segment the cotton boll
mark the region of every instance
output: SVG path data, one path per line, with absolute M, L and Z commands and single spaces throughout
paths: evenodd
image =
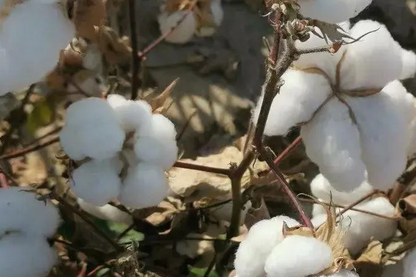
M 331 89 L 329 83 L 323 76 L 316 74 L 312 74 L 294 70 L 288 70 L 282 77 L 284 84 L 281 88 L 279 94 L 277 94 L 273 100 L 265 128 L 265 134 L 269 136 L 276 135 L 286 135 L 295 125 L 309 120 L 317 109 L 331 93 Z M 254 111 L 253 118 L 253 122 L 256 124 L 260 111 L 263 98 L 262 96 Z
M 128 174 L 124 181 L 122 190 L 119 196 L 119 201 L 124 205 L 129 207 L 139 209 L 158 205 L 167 196 L 168 190 L 168 186 L 167 179 L 164 172 L 161 168 L 145 163 L 140 163 L 134 168 L 130 169 Z
M 76 102 L 68 107 L 66 117 L 66 124 L 60 134 L 62 148 L 72 159 L 77 159 L 81 156 L 91 157 L 92 158 L 102 160 L 113 157 L 122 149 L 125 137 L 125 133 L 121 127 L 114 112 L 110 106 L 105 100 L 97 98 L 88 98 Z
M 408 124 L 406 116 L 402 109 L 398 109 L 399 104 L 405 103 L 404 98 L 406 94 L 402 94 L 403 100 L 391 97 L 384 89 L 380 93 L 359 99 L 355 97 L 345 98 L 353 111 L 359 126 L 361 139 L 362 157 L 367 169 L 368 177 L 368 182 L 378 189 L 385 190 L 392 186 L 397 178 L 402 174 L 406 167 L 407 159 L 406 147 L 407 145 L 407 128 Z
M 365 166 L 361 158 L 361 154 L 360 135 L 356 126 L 352 121 L 347 107 L 337 99 L 331 99 L 310 122 L 301 128 L 301 135 L 306 148 L 306 152 L 309 158 L 319 166 L 321 172 L 329 181 L 334 188 L 341 192 L 352 191 L 361 185 L 365 179 Z
M 113 109 L 122 127 L 125 132 L 130 132 L 135 131 L 145 124 L 149 124 L 151 120 L 151 107 L 147 102 L 140 100 L 135 101 L 127 100 L 123 97 L 119 95 L 110 95 L 107 99 L 108 102 Z M 124 98 L 123 102 L 120 98 Z
M 278 277 L 282 276 L 289 277 L 301 277 L 316 274 L 331 266 L 332 262 L 332 251 L 329 245 L 315 238 L 295 235 L 287 237 L 279 244 L 275 247 L 267 259 L 265 265 L 265 270 L 268 277 Z
M 320 214 L 314 215 L 312 219 L 311 220 L 312 225 L 316 228 L 317 228 L 321 225 L 326 222 L 327 218 L 327 214 L 326 213 L 322 213 Z
M 92 215 L 96 217 L 101 219 L 113 221 L 119 223 L 123 223 L 127 225 L 131 225 L 133 222 L 132 216 L 127 213 L 122 211 L 116 207 L 109 204 L 107 204 L 103 206 L 96 206 L 89 203 L 79 198 L 78 197 L 77 202 L 83 210 Z
M 151 120 L 151 124 L 143 126 L 143 128 L 140 128 L 137 133 L 136 136 L 147 136 L 168 140 L 175 140 L 176 138 L 176 130 L 174 124 L 168 118 L 161 114 L 153 114 Z
M 43 277 L 48 275 L 48 273 L 58 261 L 58 256 L 56 250 L 48 245 L 46 239 L 18 234 L 10 234 L 3 237 L 0 241 L 0 271 L 4 273 L 9 277 Z
M 319 198 L 326 202 L 331 201 L 331 195 L 332 197 L 332 203 L 340 205 L 348 205 L 358 200 L 373 190 L 372 186 L 366 182 L 364 182 L 358 187 L 350 192 L 341 192 L 336 190 L 322 174 L 318 174 L 311 182 L 310 187 L 311 185 L 311 191 L 314 196 Z
M 284 221 L 289 227 L 293 227 L 299 225 L 297 221 L 289 217 L 283 216 L 279 216 L 274 218 L 260 221 L 253 225 L 250 229 L 245 240 L 241 242 L 237 251 L 234 263 L 237 275 L 241 277 L 263 277 L 265 274 L 264 267 L 266 259 L 277 244 L 283 240 L 282 230 Z
M 402 69 L 400 77 L 400 79 L 405 79 L 414 77 L 414 76 L 416 72 L 416 54 L 412 51 L 410 51 L 402 49 Z
M 299 3 L 301 8 L 300 13 L 304 16 L 323 21 L 330 23 L 336 23 L 347 20 L 357 15 L 373 1 L 371 0 L 334 0 L 330 1 L 326 0 L 300 0 Z
M 398 44 L 394 41 L 389 32 L 385 26 L 377 22 L 369 20 L 364 20 L 358 22 L 351 30 L 351 37 L 357 38 L 369 32 L 375 31 L 366 35 L 357 42 L 348 45 L 345 58 L 342 62 L 341 71 L 341 87 L 348 90 L 353 89 L 375 89 L 384 87 L 388 83 L 400 77 L 402 70 L 402 50 Z
M 119 193 L 121 186 L 121 181 L 119 175 L 121 167 L 116 165 L 115 159 L 107 159 L 105 160 L 93 160 L 85 163 L 73 171 L 70 181 L 71 188 L 78 197 L 94 205 L 103 206 L 113 199 L 115 199 Z
M 46 203 L 37 199 L 36 198 L 36 194 L 25 191 L 31 187 L 12 187 L 10 188 L 0 189 L 0 208 L 2 212 L 2 219 L 0 223 L 0 234 L 3 234 L 8 231 L 21 231 L 31 235 L 35 235 L 45 237 L 51 237 L 56 231 L 60 223 L 60 216 L 57 208 L 48 202 Z
M 408 134 L 409 136 L 407 142 L 408 140 L 406 151 L 408 157 L 412 157 L 416 152 L 416 117 L 415 119 L 411 121 L 411 122 L 408 126 Z
M 159 27 L 162 34 L 169 32 L 173 28 L 175 28 L 165 39 L 168 42 L 178 44 L 183 44 L 188 42 L 191 40 L 195 33 L 197 25 L 195 15 L 193 12 L 183 11 L 176 11 L 170 14 L 166 12 L 162 12 L 158 17 Z M 186 14 L 186 17 L 176 28 L 175 27 L 177 24 Z
M 211 3 L 211 12 L 214 23 L 218 26 L 220 26 L 223 20 L 224 16 L 224 12 L 222 8 L 221 1 L 222 0 L 213 0 Z
M 4 94 L 10 91 L 22 89 L 27 86 L 40 80 L 55 67 L 59 59 L 60 50 L 64 49 L 75 33 L 75 28 L 72 22 L 66 18 L 60 5 L 43 4 L 35 3 L 29 1 L 15 6 L 7 18 L 3 23 L 0 33 L 1 46 L 5 51 L 8 59 L 2 60 L 8 71 L 2 72 L 0 79 L 0 94 Z
M 412 249 L 403 260 L 403 277 L 415 277 L 416 275 L 416 253 L 415 249 Z
M 151 137 L 143 136 L 138 138 L 135 144 L 134 149 L 136 155 L 140 161 L 151 164 L 155 166 L 159 166 L 165 170 L 169 170 L 177 159 L 178 148 L 175 140 L 166 139 L 162 139 L 158 137 Z
M 355 272 L 344 269 L 343 269 L 338 272 L 333 274 L 332 274 L 324 276 L 320 276 L 323 277 L 361 277 Z M 400 277 L 398 276 L 393 276 L 396 277 Z M 388 276 L 384 276 L 382 277 L 386 277 Z M 393 277 L 392 275 L 391 277 Z

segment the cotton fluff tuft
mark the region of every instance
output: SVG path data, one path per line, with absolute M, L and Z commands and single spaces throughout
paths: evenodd
M 47 276 L 50 270 L 58 261 L 58 256 L 55 250 L 50 247 L 46 239 L 34 237 L 16 233 L 12 233 L 1 238 L 0 243 L 0 271 L 4 273 L 9 277 L 42 277 Z
M 10 13 L 1 26 L 0 37 L 0 95 L 3 95 L 10 91 L 20 90 L 27 86 L 40 80 L 55 67 L 59 59 L 60 51 L 66 47 L 75 34 L 75 29 L 74 24 L 65 17 L 64 12 L 60 5 L 54 1 L 27 1 L 13 7 Z
M 155 206 L 159 204 L 167 195 L 168 191 L 168 187 L 167 178 L 163 170 L 150 164 L 144 163 L 140 163 L 135 167 L 130 170 L 125 180 L 119 197 L 119 201 L 126 206 L 139 209 L 140 208 Z
M 70 185 L 72 189 L 78 197 L 94 205 L 101 206 L 106 204 L 117 197 L 121 188 L 121 181 L 119 175 L 121 170 L 120 161 L 115 158 L 103 160 L 93 160 L 85 163 L 74 170 L 70 179 Z
M 235 261 L 234 263 L 236 272 L 239 277 L 261 277 L 265 275 L 264 267 L 265 265 L 265 261 L 272 251 L 274 247 L 284 239 L 282 231 L 284 221 L 289 227 L 293 227 L 299 225 L 299 222 L 287 216 L 278 216 L 271 219 L 259 221 L 251 227 L 245 240 L 241 242 L 237 251 Z
M 37 199 L 35 194 L 24 190 L 30 189 L 28 187 L 12 187 L 10 188 L 0 189 L 0 208 L 2 212 L 2 219 L 0 222 L 0 235 L 2 235 L 6 232 L 11 231 L 19 231 L 45 238 L 50 237 L 55 233 L 60 223 L 60 217 L 57 208 L 50 204 L 49 201 L 45 206 L 45 202 Z
M 190 41 L 193 37 L 195 33 L 197 25 L 195 14 L 191 12 L 187 15 L 188 11 L 176 11 L 170 14 L 166 11 L 162 11 L 162 13 L 158 17 L 159 27 L 162 34 L 168 32 L 174 28 L 174 31 L 169 34 L 165 39 L 168 42 L 176 44 L 184 44 Z M 186 14 L 186 18 L 175 28 L 177 24 Z
M 320 276 L 323 277 L 361 277 L 355 272 L 344 269 L 343 269 L 338 272 L 333 274 L 332 274 L 324 276 Z M 398 277 L 400 276 L 396 276 L 394 277 Z
M 302 277 L 316 274 L 331 266 L 332 262 L 332 251 L 329 245 L 315 238 L 296 235 L 292 235 L 287 237 L 273 249 L 271 253 L 268 257 L 265 264 L 265 271 L 268 277 L 278 277 L 282 276 L 289 277 Z
M 303 16 L 312 18 L 316 19 L 330 23 L 336 23 L 347 20 L 357 15 L 369 5 L 373 0 L 299 0 L 300 8 L 301 6 L 300 12 Z
M 133 222 L 132 216 L 127 213 L 122 211 L 113 205 L 107 204 L 103 206 L 95 206 L 87 202 L 86 203 L 83 199 L 77 198 L 77 202 L 83 210 L 92 215 L 96 217 L 101 219 L 108 220 L 120 223 L 123 223 L 127 225 L 131 225 Z
M 87 157 L 102 160 L 114 157 L 122 148 L 125 138 L 125 134 L 118 121 L 114 111 L 106 100 L 98 98 L 88 98 L 76 102 L 70 105 L 66 114 L 66 125 L 60 133 L 60 137 L 62 148 L 69 157 L 78 160 Z

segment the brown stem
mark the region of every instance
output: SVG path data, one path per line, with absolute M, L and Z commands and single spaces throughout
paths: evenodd
M 217 168 L 208 166 L 195 164 L 182 162 L 181 161 L 177 161 L 173 166 L 174 167 L 187 169 L 200 171 L 217 174 L 229 176 L 231 172 L 230 169 L 221 168 Z
M 376 194 L 377 194 L 381 191 L 377 190 L 373 190 L 373 191 L 367 194 L 351 204 L 344 208 L 341 212 L 337 214 L 337 217 L 342 215 L 349 210 L 359 204 Z
M 274 163 L 277 165 L 292 151 L 300 144 L 302 140 L 300 136 L 296 138 L 285 150 L 280 153 L 278 157 L 274 160 Z
M 133 100 L 137 99 L 141 81 L 139 77 L 140 63 L 141 61 L 137 54 L 138 52 L 137 30 L 136 21 L 136 13 L 135 15 L 136 7 L 136 0 L 129 0 L 128 4 L 129 12 L 130 34 L 131 43 L 132 51 L 131 64 L 132 68 L 131 85 L 131 99 Z
M 7 160 L 22 156 L 41 149 L 48 146 L 53 144 L 59 142 L 59 136 L 55 136 L 47 140 L 47 141 L 35 143 L 34 145 L 28 147 L 18 151 L 0 156 L 0 160 Z

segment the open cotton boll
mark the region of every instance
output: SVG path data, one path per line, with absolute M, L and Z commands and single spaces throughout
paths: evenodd
M 407 159 L 406 146 L 407 148 L 407 127 L 408 125 L 406 112 L 406 105 L 399 109 L 398 108 L 400 104 L 405 104 L 406 93 L 401 94 L 403 99 L 393 98 L 384 90 L 395 87 L 389 86 L 377 94 L 362 98 L 352 97 L 345 98 L 355 115 L 360 131 L 362 155 L 362 159 L 366 165 L 368 177 L 368 182 L 375 188 L 384 190 L 390 188 L 398 177 L 402 174 L 406 167 Z
M 60 223 L 60 216 L 57 208 L 48 202 L 45 206 L 45 202 L 36 199 L 36 194 L 23 191 L 31 188 L 29 187 L 11 187 L 9 188 L 0 189 L 0 207 L 2 215 L 2 219 L 0 222 L 0 235 L 2 235 L 8 231 L 18 231 L 25 232 L 31 235 L 36 235 L 44 237 L 51 237 L 56 231 Z
M 94 205 L 103 206 L 118 196 L 121 186 L 121 181 L 119 175 L 121 168 L 118 158 L 112 158 L 114 159 L 98 160 L 92 160 L 83 164 L 74 170 L 70 179 L 70 185 L 76 196 Z
M 271 219 L 262 220 L 253 225 L 250 229 L 245 240 L 241 242 L 237 250 L 234 264 L 236 272 L 239 277 L 263 277 L 265 274 L 264 268 L 266 259 L 276 245 L 284 239 L 282 231 L 284 221 L 289 227 L 293 227 L 299 225 L 299 222 L 287 216 L 278 216 Z
M 330 23 L 336 23 L 347 20 L 357 15 L 369 5 L 373 0 L 299 0 L 298 2 L 300 5 L 300 13 L 304 16 L 323 21 Z
M 357 254 L 362 248 L 366 246 L 372 238 L 381 241 L 394 235 L 397 228 L 397 222 L 393 220 L 382 218 L 356 211 L 350 210 L 344 214 L 340 223 L 341 228 L 346 231 L 344 239 L 345 246 L 350 252 L 353 255 Z M 387 198 L 382 197 L 378 197 L 367 202 L 357 205 L 356 208 L 358 209 L 392 217 L 395 215 L 395 207 L 389 202 Z
M 317 109 L 331 93 L 331 89 L 329 83 L 323 76 L 294 70 L 287 70 L 282 77 L 285 84 L 281 87 L 279 95 L 278 93 L 273 100 L 266 124 L 264 133 L 269 136 L 278 135 L 286 135 L 295 125 L 309 120 Z M 261 97 L 254 111 L 253 118 L 253 122 L 256 123 L 260 112 L 263 97 Z
M 301 136 L 305 145 L 307 156 L 315 163 L 319 166 L 321 172 L 329 181 L 335 189 L 341 192 L 352 191 L 361 185 L 365 179 L 365 166 L 361 158 L 361 154 L 360 135 L 356 126 L 351 120 L 348 109 L 345 105 L 335 98 L 330 100 L 310 122 L 301 128 Z
M 92 215 L 96 217 L 101 219 L 108 220 L 120 223 L 123 223 L 127 225 L 131 225 L 133 222 L 132 216 L 127 213 L 122 211 L 116 207 L 109 204 L 107 204 L 103 206 L 96 206 L 84 201 L 84 200 L 79 198 L 78 197 L 77 202 L 83 210 Z
M 1 60 L 5 67 L 1 67 L 2 70 L 0 76 L 0 95 L 13 91 L 21 89 L 40 80 L 55 67 L 59 59 L 60 50 L 64 49 L 75 34 L 75 28 L 72 22 L 65 17 L 64 12 L 60 5 L 54 4 L 41 4 L 28 1 L 17 5 L 13 8 L 9 15 L 3 23 L 0 33 L 1 48 L 5 51 Z
M 415 249 L 411 249 L 413 250 L 410 250 L 406 257 L 403 260 L 403 277 L 415 277 L 416 275 L 416 253 Z
M 172 32 L 164 39 L 168 42 L 178 44 L 183 44 L 189 42 L 193 37 L 196 31 L 197 24 L 194 12 L 182 11 L 176 11 L 170 14 L 164 10 L 158 17 L 159 27 L 162 34 L 169 32 L 173 28 L 175 28 L 173 32 Z M 186 18 L 177 26 L 178 22 L 186 15 Z
M 174 124 L 168 118 L 161 114 L 153 114 L 151 120 L 151 124 L 143 126 L 143 128 L 140 128 L 136 134 L 136 138 L 138 136 L 147 136 L 168 140 L 168 139 L 172 140 L 176 140 L 176 130 Z
M 414 77 L 416 73 L 416 54 L 412 51 L 402 49 L 402 69 L 401 74 L 399 79 L 405 79 Z
M 373 89 L 382 88 L 388 83 L 400 77 L 402 70 L 402 49 L 393 39 L 391 35 L 385 26 L 377 22 L 369 20 L 364 20 L 358 22 L 351 30 L 350 36 L 357 38 L 365 34 L 367 34 L 357 42 L 349 44 L 341 67 L 341 88 L 346 89 L 363 89 L 361 88 Z
M 58 261 L 58 256 L 56 250 L 50 247 L 46 240 L 46 239 L 14 233 L 2 237 L 0 241 L 0 272 L 9 277 L 43 277 L 48 275 L 48 273 Z
M 329 245 L 315 238 L 296 235 L 286 237 L 281 243 L 276 246 L 266 260 L 265 267 L 265 271 L 268 277 L 279 277 L 283 276 L 288 277 L 302 277 L 316 274 L 331 266 L 332 262 L 332 251 Z
M 324 276 L 319 276 L 322 277 L 360 277 L 357 273 L 349 270 L 343 269 L 338 272 L 333 274 L 332 274 Z M 398 277 L 400 276 L 396 276 L 394 277 Z
M 132 101 L 134 100 L 126 100 L 123 96 L 117 95 L 110 95 L 107 99 L 108 102 L 113 109 L 122 127 L 125 132 L 129 132 L 136 131 L 140 127 L 146 124 L 150 124 L 151 118 L 151 109 L 150 105 L 146 102 L 142 100 Z M 126 101 L 122 101 L 121 97 Z
M 66 125 L 60 133 L 61 144 L 64 151 L 70 158 L 77 159 L 82 156 L 102 160 L 115 156 L 122 148 L 125 137 L 125 133 L 121 127 L 115 113 L 108 103 L 103 99 L 91 97 L 76 102 L 70 105 L 66 114 Z
M 411 122 L 408 126 L 408 135 L 407 150 L 406 148 L 407 155 L 409 158 L 415 154 L 416 152 L 416 117 L 415 119 L 411 121 Z
M 158 205 L 167 196 L 168 190 L 168 184 L 166 175 L 162 169 L 153 165 L 144 163 L 140 163 L 135 167 L 130 169 L 127 176 L 124 181 L 122 190 L 119 196 L 119 201 L 124 205 L 129 207 L 139 209 Z
M 332 201 L 334 204 L 343 205 L 348 205 L 354 202 L 367 194 L 373 190 L 373 187 L 368 183 L 366 181 L 362 183 L 355 189 L 350 192 L 341 192 L 335 189 L 330 183 L 322 174 L 318 174 L 311 182 L 310 186 L 312 194 L 316 197 L 326 202 Z
M 160 167 L 166 170 L 170 169 L 177 159 L 178 148 L 175 140 L 166 139 L 162 139 L 158 137 L 153 137 L 141 136 L 136 140 L 134 148 L 135 153 L 138 159 L 143 162 L 152 164 L 152 165 Z

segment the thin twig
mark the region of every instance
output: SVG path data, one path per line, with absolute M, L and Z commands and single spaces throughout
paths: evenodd
M 137 30 L 136 21 L 136 13 L 135 15 L 136 7 L 136 0 L 128 0 L 129 12 L 130 34 L 131 45 L 132 49 L 131 66 L 132 66 L 131 87 L 131 99 L 133 100 L 137 99 L 138 95 L 138 91 L 141 85 L 141 81 L 139 75 L 140 65 L 141 59 L 137 56 L 138 50 Z
M 173 166 L 174 167 L 186 169 L 194 170 L 218 174 L 229 176 L 231 172 L 230 169 L 222 168 L 218 168 L 202 165 L 195 164 L 182 162 L 181 161 L 177 161 Z
M 59 136 L 55 136 L 43 142 L 38 142 L 33 145 L 17 151 L 7 154 L 0 156 L 0 160 L 7 160 L 19 157 L 30 153 L 39 150 L 48 146 L 59 142 Z
M 373 190 L 373 191 L 367 194 L 351 204 L 346 207 L 340 212 L 337 215 L 337 217 L 342 215 L 346 212 L 354 207 L 359 204 L 376 194 L 380 193 L 380 191 L 378 190 Z
M 284 149 L 274 161 L 274 162 L 277 166 L 283 159 L 287 157 L 288 154 L 292 151 L 300 144 L 302 140 L 300 136 L 296 138 L 289 146 Z

